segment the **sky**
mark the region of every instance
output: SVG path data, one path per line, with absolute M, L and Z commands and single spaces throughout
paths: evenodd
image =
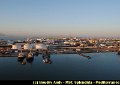
M 49 36 L 51 35 L 56 36 L 58 35 L 63 36 L 67 35 L 68 36 L 120 36 L 120 0 L 0 0 L 0 33 L 7 34 L 7 35 L 24 36 L 35 36 L 44 35 Z

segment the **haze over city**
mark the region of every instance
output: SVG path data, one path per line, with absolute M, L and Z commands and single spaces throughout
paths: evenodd
M 119 25 L 120 19 L 120 10 L 119 12 L 120 6 L 120 0 L 1 0 L 0 3 L 0 33 L 15 36 L 35 36 L 44 35 L 48 36 L 50 35 L 55 36 L 59 35 L 76 36 L 94 36 L 119 37 L 120 35 L 119 33 L 120 29 L 120 23 Z

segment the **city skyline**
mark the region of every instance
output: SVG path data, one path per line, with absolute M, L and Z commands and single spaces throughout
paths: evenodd
M 0 28 L 1 32 L 0 33 L 9 35 L 18 36 L 37 36 L 42 35 L 47 36 L 51 35 L 54 36 L 58 35 L 77 36 L 101 36 L 112 37 L 116 37 L 120 36 L 119 32 L 120 30 L 120 23 L 119 25 L 120 19 L 120 10 L 119 12 L 120 6 L 120 1 L 118 0 L 33 0 L 1 0 L 0 3 Z

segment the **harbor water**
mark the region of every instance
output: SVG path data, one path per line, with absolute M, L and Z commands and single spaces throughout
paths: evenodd
M 43 60 L 42 55 L 34 56 L 34 59 L 32 63 L 27 62 L 24 65 L 19 62 L 18 63 L 17 57 L 0 57 L 0 80 L 120 80 L 120 56 L 115 52 L 109 52 L 105 53 L 83 53 L 91 57 L 90 59 L 77 54 L 52 54 L 50 58 L 52 62 L 51 64 L 47 64 L 43 63 Z

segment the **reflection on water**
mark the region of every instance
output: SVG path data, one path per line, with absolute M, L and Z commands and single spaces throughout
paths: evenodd
M 28 63 L 32 64 L 34 60 L 35 55 L 36 56 L 40 56 L 38 55 L 40 54 L 36 53 L 32 56 L 34 57 L 28 58 L 26 57 L 18 58 L 18 62 L 23 65 L 26 65 L 24 64 Z M 48 64 L 52 64 L 52 60 L 49 58 L 52 56 L 48 55 L 49 56 L 42 55 L 43 61 L 43 63 Z
M 52 62 L 50 58 L 50 55 L 46 56 L 42 55 L 43 61 L 43 63 L 50 64 L 52 64 Z
M 86 55 L 82 53 L 79 54 L 79 55 L 89 59 L 91 59 L 91 57 Z
M 34 60 L 34 57 L 30 58 L 24 58 L 26 57 L 19 59 L 18 57 L 18 62 L 23 65 L 26 65 L 24 64 L 28 63 L 32 64 Z
M 49 59 L 53 62 L 51 63 L 53 64 L 45 63 L 43 61 L 45 57 L 40 54 L 37 56 L 34 55 L 34 58 L 30 60 L 26 61 L 28 60 L 25 58 L 20 60 L 16 60 L 19 58 L 15 57 L 0 57 L 0 80 L 120 80 L 120 75 L 119 77 L 120 71 L 120 56 L 113 52 L 109 53 L 85 53 L 86 56 L 80 56 L 82 55 L 74 54 L 51 54 Z M 88 56 L 92 57 L 91 58 L 87 57 Z
M 24 64 L 28 63 L 32 64 L 34 60 L 35 55 L 36 56 L 39 56 L 39 53 L 35 52 L 37 53 L 34 53 L 33 57 L 29 58 L 26 57 L 18 58 L 18 62 L 23 65 L 26 65 Z M 48 64 L 52 64 L 52 60 L 50 58 L 52 57 L 49 55 L 42 55 L 42 57 L 43 61 L 42 59 L 43 63 Z M 92 58 L 91 57 L 86 55 L 82 53 L 78 54 L 82 57 L 84 57 L 88 59 L 88 60 Z

